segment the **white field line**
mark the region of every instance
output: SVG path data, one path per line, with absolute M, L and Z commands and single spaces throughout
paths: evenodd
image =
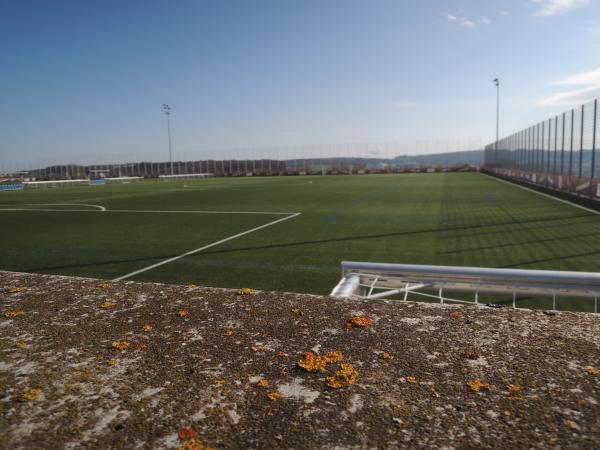
M 266 215 L 290 215 L 296 213 L 290 212 L 278 212 L 256 211 L 230 211 L 196 210 L 118 210 L 100 209 L 96 210 L 86 209 L 68 209 L 46 208 L 0 208 L 0 211 L 24 211 L 47 212 L 93 212 L 116 213 L 155 213 L 194 214 L 243 214 Z
M 281 222 L 294 218 L 302 213 L 293 213 L 285 217 L 251 229 L 234 235 L 193 250 L 186 252 L 182 254 L 162 261 L 157 263 L 124 275 L 114 279 L 113 281 L 120 281 L 134 276 L 180 259 L 203 251 L 229 241 L 274 225 Z
M 45 203 L 43 204 L 25 204 L 22 206 L 86 206 L 96 208 L 100 211 L 106 211 L 105 207 L 101 205 L 90 204 L 74 203 Z M 11 211 L 19 210 L 23 210 L 27 211 L 29 210 L 38 211 L 44 209 L 28 208 L 0 208 L 0 210 L 13 210 Z M 70 211 L 75 209 L 53 209 L 60 211 Z M 76 209 L 75 211 L 90 211 L 86 209 L 84 210 L 80 210 Z
M 50 206 L 87 206 L 97 208 L 101 211 L 106 211 L 106 209 L 103 205 L 88 204 L 76 203 L 78 204 L 60 203 L 51 203 Z
M 509 181 L 486 174 L 482 174 L 495 180 L 509 185 L 515 187 L 546 197 L 554 200 L 571 206 L 582 210 L 596 214 L 600 214 L 600 212 L 566 200 L 541 192 L 535 190 Z

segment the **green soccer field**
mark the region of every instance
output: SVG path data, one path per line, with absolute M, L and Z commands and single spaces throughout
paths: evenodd
M 240 287 L 325 294 L 339 281 L 341 260 L 401 263 L 596 271 L 600 265 L 600 216 L 476 173 L 448 174 L 204 179 L 167 182 L 150 181 L 134 184 L 0 192 L 0 269 L 114 279 L 129 275 L 130 280 L 196 284 L 205 286 Z M 185 253 L 205 247 L 198 253 L 168 261 Z M 574 305 L 577 310 L 588 306 Z

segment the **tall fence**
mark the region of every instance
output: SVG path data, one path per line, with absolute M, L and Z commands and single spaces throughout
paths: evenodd
M 498 175 L 582 196 L 600 199 L 600 156 L 597 152 L 597 147 L 600 143 L 600 130 L 598 112 L 598 98 L 588 103 L 584 104 L 506 137 L 485 147 L 484 169 Z

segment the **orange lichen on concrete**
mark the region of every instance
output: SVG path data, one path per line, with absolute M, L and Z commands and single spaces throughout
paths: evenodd
M 384 360 L 390 360 L 390 361 L 394 359 L 394 357 L 391 353 L 387 352 L 383 352 L 383 356 L 382 354 Z
M 290 310 L 295 314 L 300 314 L 301 312 L 300 308 L 296 307 L 294 307 Z
M 304 369 L 309 372 L 318 372 L 316 371 L 324 372 L 327 364 L 326 360 L 322 357 L 317 355 L 312 352 L 304 352 L 304 359 L 302 359 L 297 362 L 298 366 Z
M 15 293 L 19 293 L 26 292 L 28 288 L 26 287 L 13 287 L 11 288 L 7 288 L 6 291 L 7 293 L 11 293 L 11 294 Z
M 249 288 L 243 288 L 238 291 L 238 295 L 243 295 L 241 296 L 248 295 L 252 295 L 256 294 L 257 291 L 255 289 Z
M 115 307 L 116 305 L 116 303 L 114 302 L 105 302 L 100 305 L 100 308 L 106 309 L 110 309 Z
M 327 354 L 323 356 L 325 359 L 327 363 L 334 363 L 339 362 L 343 360 L 343 356 L 342 352 L 338 351 L 332 351 L 327 353 Z
M 224 385 L 226 382 L 226 380 L 222 379 L 217 379 L 213 381 L 213 384 L 219 386 Z
M 317 355 L 312 352 L 304 352 L 304 359 L 297 362 L 298 366 L 309 372 L 325 372 L 327 364 L 339 362 L 343 359 L 343 354 L 338 351 L 332 351 L 323 356 Z
M 224 334 L 224 336 L 230 337 L 231 336 L 234 334 L 232 329 L 227 329 Z
M 268 394 L 267 395 L 267 396 L 270 400 L 275 401 L 279 400 L 282 398 L 282 394 L 277 391 L 275 391 Z
M 282 351 L 278 351 L 276 354 L 277 357 L 287 357 L 288 355 L 288 354 Z
M 268 386 L 269 385 L 269 381 L 265 379 L 262 379 L 256 383 L 256 386 L 259 387 L 263 388 Z
M 508 400 L 515 401 L 521 401 L 524 399 L 520 396 L 513 396 L 508 398 L 510 399 Z
M 20 349 L 25 349 L 29 347 L 28 343 L 24 341 L 18 341 L 15 346 Z
M 182 317 L 187 317 L 189 315 L 189 311 L 186 309 L 181 309 L 183 310 L 179 310 L 177 314 L 178 316 L 184 318 Z
M 98 288 L 105 289 L 109 287 L 109 284 L 105 282 L 102 282 L 97 285 Z
M 463 313 L 462 313 L 458 311 L 453 311 L 448 314 L 448 316 L 451 318 L 455 319 L 459 319 L 463 317 L 464 316 Z
M 8 312 L 5 313 L 5 317 L 10 318 L 14 318 L 18 317 L 23 316 L 26 314 L 25 311 L 19 310 L 18 311 L 14 311 Z
M 406 379 L 407 382 L 411 384 L 416 384 L 418 382 L 416 377 L 414 376 L 408 376 Z
M 592 367 L 588 367 L 587 369 L 586 367 L 586 372 L 590 375 L 596 376 L 600 375 L 600 369 L 598 368 Z
M 251 349 L 253 352 L 258 353 L 264 352 L 266 351 L 263 347 L 256 345 L 254 346 L 252 346 Z
M 111 343 L 112 347 L 118 350 L 125 350 L 129 348 L 131 344 L 127 341 L 115 341 Z
M 25 391 L 21 396 L 22 399 L 28 401 L 32 401 L 38 398 L 41 392 L 40 390 L 36 389 L 32 389 Z
M 349 323 L 354 327 L 368 327 L 373 325 L 374 321 L 370 317 L 364 316 L 354 316 L 350 319 Z
M 145 332 L 149 332 L 153 330 L 153 326 L 148 324 L 143 326 L 143 331 Z
M 192 283 L 188 283 L 190 284 L 186 284 L 185 287 L 190 289 L 195 288 L 198 286 Z
M 195 431 L 190 427 L 182 427 L 178 432 L 178 436 L 180 440 L 185 440 L 183 441 L 196 437 L 198 433 Z
M 480 352 L 474 349 L 468 349 L 463 352 L 462 356 L 467 359 L 475 360 L 479 358 L 481 356 Z
M 516 385 L 517 384 L 508 383 L 507 385 L 507 389 L 511 392 L 518 392 L 521 390 L 520 386 Z
M 186 440 L 180 448 L 179 446 L 179 450 L 215 450 L 215 449 L 208 447 L 207 447 L 196 439 L 195 438 L 191 438 L 191 439 Z
M 471 381 L 467 383 L 471 390 L 475 392 L 479 392 L 482 390 L 490 391 L 492 389 L 491 388 L 490 384 L 481 382 L 481 381 L 477 379 L 478 380 Z
M 356 383 L 358 379 L 359 374 L 357 370 L 350 364 L 341 364 L 341 369 L 335 372 L 333 376 L 327 378 L 327 382 L 328 386 L 334 389 L 337 389 L 350 386 Z

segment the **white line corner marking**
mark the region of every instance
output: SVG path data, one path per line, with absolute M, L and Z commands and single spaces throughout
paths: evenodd
M 281 222 L 294 218 L 300 215 L 302 213 L 293 213 L 285 217 L 251 229 L 212 243 L 199 248 L 195 249 L 146 267 L 124 275 L 114 279 L 113 281 L 118 281 L 130 278 L 141 273 L 145 272 L 180 259 L 203 251 L 229 241 L 274 225 Z

